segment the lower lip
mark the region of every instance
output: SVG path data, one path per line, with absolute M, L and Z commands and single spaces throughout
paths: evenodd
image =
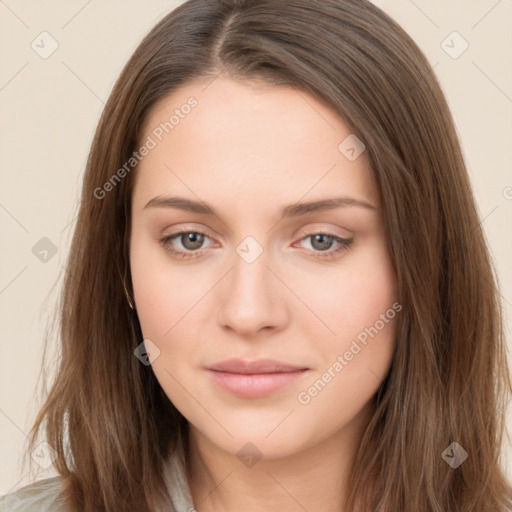
M 209 370 L 215 383 L 225 390 L 226 390 L 237 396 L 247 398 L 257 398 L 267 396 L 288 385 L 297 380 L 305 374 L 308 370 L 301 370 L 289 372 L 283 372 L 256 374 L 241 374 Z

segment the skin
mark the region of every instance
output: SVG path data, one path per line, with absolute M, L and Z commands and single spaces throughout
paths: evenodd
M 135 302 L 144 338 L 149 338 L 161 351 L 151 366 L 165 393 L 190 423 L 192 472 L 188 481 L 198 511 L 338 511 L 346 491 L 345 480 L 364 429 L 372 413 L 371 400 L 390 367 L 394 347 L 397 317 L 387 323 L 308 404 L 300 403 L 297 396 L 319 379 L 365 328 L 371 326 L 398 300 L 396 277 L 385 238 L 378 191 L 371 176 L 365 151 L 352 162 L 337 147 L 351 132 L 341 118 L 324 103 L 295 88 L 269 86 L 255 81 L 234 81 L 221 75 L 212 82 L 193 81 L 164 99 L 151 112 L 144 126 L 143 141 L 193 95 L 199 104 L 144 157 L 137 170 L 133 199 L 130 253 Z M 239 398 L 216 386 L 205 367 L 233 356 L 252 360 L 266 357 L 309 368 L 298 380 L 263 398 Z M 285 219 L 279 212 L 284 205 L 329 198 L 343 195 L 371 203 L 375 210 L 350 205 Z M 208 202 L 218 214 L 213 216 L 166 207 L 143 207 L 155 196 L 172 195 Z M 167 251 L 159 240 L 182 231 L 206 233 L 202 244 L 180 236 L 167 244 L 184 252 L 204 251 L 201 256 L 180 260 Z M 330 259 L 314 258 L 339 247 L 336 241 L 316 242 L 313 235 L 323 233 L 353 240 L 350 246 Z M 250 235 L 264 251 L 250 264 L 235 249 Z M 253 467 L 246 466 L 236 455 L 250 441 L 262 455 Z M 204 468 L 213 481 L 202 477 Z

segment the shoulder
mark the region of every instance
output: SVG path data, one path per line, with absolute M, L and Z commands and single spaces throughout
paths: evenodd
M 58 476 L 34 482 L 6 495 L 0 496 L 0 512 L 71 512 L 67 506 L 62 495 L 64 488 L 64 481 L 62 477 Z

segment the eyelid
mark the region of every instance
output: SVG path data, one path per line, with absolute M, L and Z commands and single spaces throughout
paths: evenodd
M 340 228 L 346 233 L 337 233 L 333 230 L 329 228 L 325 228 L 325 224 L 319 223 L 313 223 L 307 228 L 301 228 L 293 237 L 299 237 L 301 241 L 305 237 L 317 234 L 325 234 L 334 237 L 345 239 L 349 239 L 353 237 L 353 233 L 346 229 Z M 180 234 L 192 232 L 204 235 L 211 239 L 214 238 L 208 234 L 209 229 L 202 227 L 197 228 L 192 225 L 186 225 L 179 224 L 180 228 L 175 232 L 164 235 L 161 237 L 164 238 L 171 237 Z
M 305 236 L 322 233 L 331 236 L 345 239 L 349 239 L 353 237 L 353 232 L 343 228 L 338 228 L 343 231 L 341 233 L 337 232 L 332 228 L 325 227 L 325 223 L 315 223 L 311 224 L 308 224 L 308 228 L 300 229 L 296 236 L 302 238 Z
M 299 244 L 308 239 L 316 235 L 325 235 L 333 239 L 334 243 L 334 247 L 324 251 L 318 251 L 302 248 L 303 251 L 310 254 L 315 259 L 327 261 L 336 259 L 342 254 L 349 249 L 353 242 L 353 236 L 346 238 L 335 233 L 328 229 L 323 229 L 320 227 L 317 229 L 309 228 L 302 236 L 296 235 L 300 237 L 294 245 Z M 196 229 L 182 226 L 180 230 L 156 239 L 169 254 L 178 259 L 191 260 L 200 258 L 209 248 L 202 248 L 194 251 L 179 249 L 174 249 L 170 243 L 175 239 L 179 239 L 183 234 L 193 233 L 201 235 L 212 240 L 210 236 L 201 229 Z

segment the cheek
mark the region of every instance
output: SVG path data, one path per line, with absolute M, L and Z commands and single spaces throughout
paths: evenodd
M 139 320 L 144 336 L 150 338 L 154 337 L 164 341 L 171 338 L 175 330 L 186 324 L 194 313 L 194 307 L 211 286 L 210 281 L 207 274 L 201 275 L 196 271 L 189 270 L 193 267 L 184 267 L 171 262 L 170 257 L 157 241 L 144 239 L 134 234 L 131 249 L 131 271 L 136 307 Z
M 401 307 L 394 293 L 394 279 L 375 274 L 375 280 L 362 280 L 352 288 L 356 301 L 350 293 L 343 297 L 339 294 L 332 299 L 337 304 L 325 312 L 327 321 L 336 334 L 316 335 L 318 351 L 322 353 L 321 363 L 312 377 L 298 392 L 296 398 L 304 413 L 303 420 L 309 424 L 315 423 L 314 416 L 319 414 L 332 430 L 351 421 L 371 399 L 378 389 L 390 368 L 395 344 L 396 326 Z M 309 330 L 311 338 L 314 330 Z
M 312 388 L 304 388 L 301 403 L 306 404 L 310 400 L 315 402 L 314 406 L 330 410 L 332 414 L 344 414 L 344 407 L 354 412 L 374 394 L 388 370 L 391 363 L 395 343 L 396 325 L 401 309 L 398 299 L 396 276 L 389 254 L 384 243 L 376 243 L 346 259 L 337 267 L 333 266 L 328 276 L 316 281 L 317 287 L 308 286 L 317 292 L 308 294 L 308 305 L 317 315 L 305 315 L 301 325 L 302 330 L 309 333 L 309 338 L 315 341 L 316 349 L 321 355 L 322 364 L 316 368 L 318 372 L 309 384 Z
M 387 312 L 398 299 L 396 277 L 392 262 L 384 244 L 379 242 L 367 247 L 363 250 L 349 254 L 336 265 L 331 266 L 299 282 L 298 294 L 305 298 L 304 303 L 317 315 L 305 315 L 303 320 L 309 327 L 317 329 L 324 340 L 332 340 L 332 347 L 339 349 L 342 344 L 374 324 Z

